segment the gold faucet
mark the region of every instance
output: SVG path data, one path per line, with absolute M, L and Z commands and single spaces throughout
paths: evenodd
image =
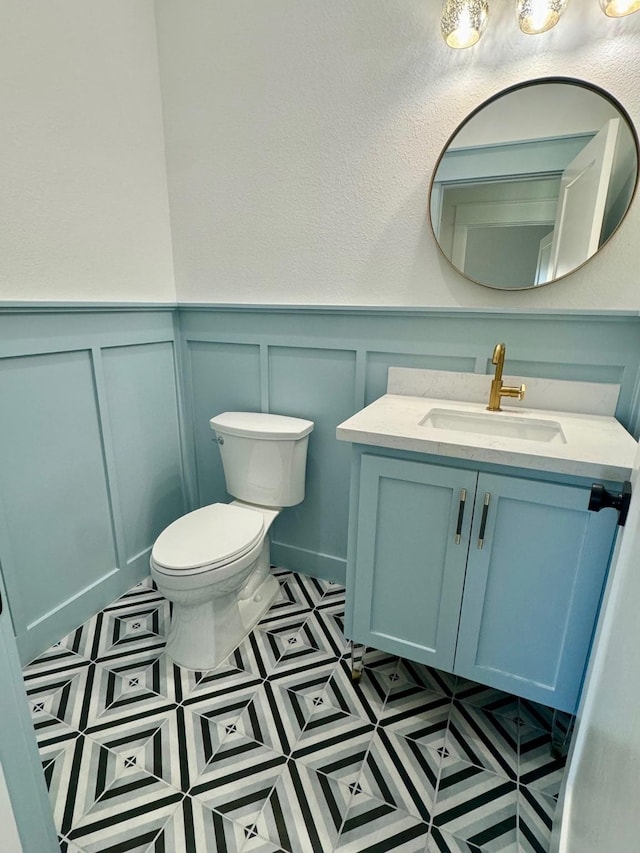
M 488 411 L 501 411 L 500 403 L 503 396 L 516 398 L 521 400 L 524 398 L 526 389 L 524 383 L 520 387 L 508 386 L 504 386 L 502 380 L 502 375 L 506 351 L 506 347 L 504 343 L 499 343 L 495 346 L 492 358 L 492 364 L 496 366 L 495 376 L 492 381 L 490 390 L 489 403 L 487 407 Z

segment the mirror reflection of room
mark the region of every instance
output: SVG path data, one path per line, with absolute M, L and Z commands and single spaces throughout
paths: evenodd
M 623 219 L 634 192 L 638 169 L 637 142 L 622 109 L 601 91 L 571 80 L 542 80 L 509 90 L 481 107 L 455 133 L 438 164 L 431 190 L 431 223 L 440 248 L 457 269 L 476 283 L 503 289 L 528 289 L 557 280 L 582 265 L 609 239 Z

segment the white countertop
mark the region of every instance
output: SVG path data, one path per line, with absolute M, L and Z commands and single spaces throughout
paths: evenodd
M 488 412 L 484 403 L 402 394 L 386 394 L 338 426 L 337 439 L 368 445 L 425 453 L 471 461 L 493 463 L 562 474 L 616 481 L 629 480 L 637 448 L 637 442 L 613 416 L 528 408 L 522 403 L 510 406 L 508 400 L 503 400 L 501 412 Z M 553 421 L 560 424 L 565 440 L 556 442 L 540 441 L 420 425 L 431 409 L 444 409 L 450 412 L 477 414 L 490 418 Z

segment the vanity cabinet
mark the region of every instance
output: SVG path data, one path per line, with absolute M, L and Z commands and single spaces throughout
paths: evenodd
M 351 531 L 355 542 L 347 587 L 349 639 L 427 664 L 571 713 L 575 712 L 586 665 L 616 530 L 617 515 L 614 511 L 588 512 L 590 486 L 567 484 L 399 458 L 362 453 L 358 483 L 357 520 Z

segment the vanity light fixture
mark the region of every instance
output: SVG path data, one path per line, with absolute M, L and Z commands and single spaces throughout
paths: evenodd
M 489 0 L 445 0 L 440 20 L 442 37 L 450 48 L 467 48 L 476 44 L 487 26 L 489 14 Z M 569 0 L 515 0 L 516 17 L 521 31 L 526 34 L 538 34 L 546 32 L 556 25 L 568 4 Z M 640 0 L 598 0 L 601 9 L 608 16 L 614 18 L 625 16 L 640 10 Z
M 545 32 L 555 26 L 567 6 L 568 0 L 516 0 L 516 14 L 521 31 L 526 34 L 537 34 Z
M 488 18 L 488 0 L 446 0 L 441 17 L 441 33 L 448 46 L 459 49 L 470 47 L 477 43 L 485 29 Z
M 610 17 L 622 17 L 640 10 L 640 0 L 600 0 L 600 5 L 604 13 Z

